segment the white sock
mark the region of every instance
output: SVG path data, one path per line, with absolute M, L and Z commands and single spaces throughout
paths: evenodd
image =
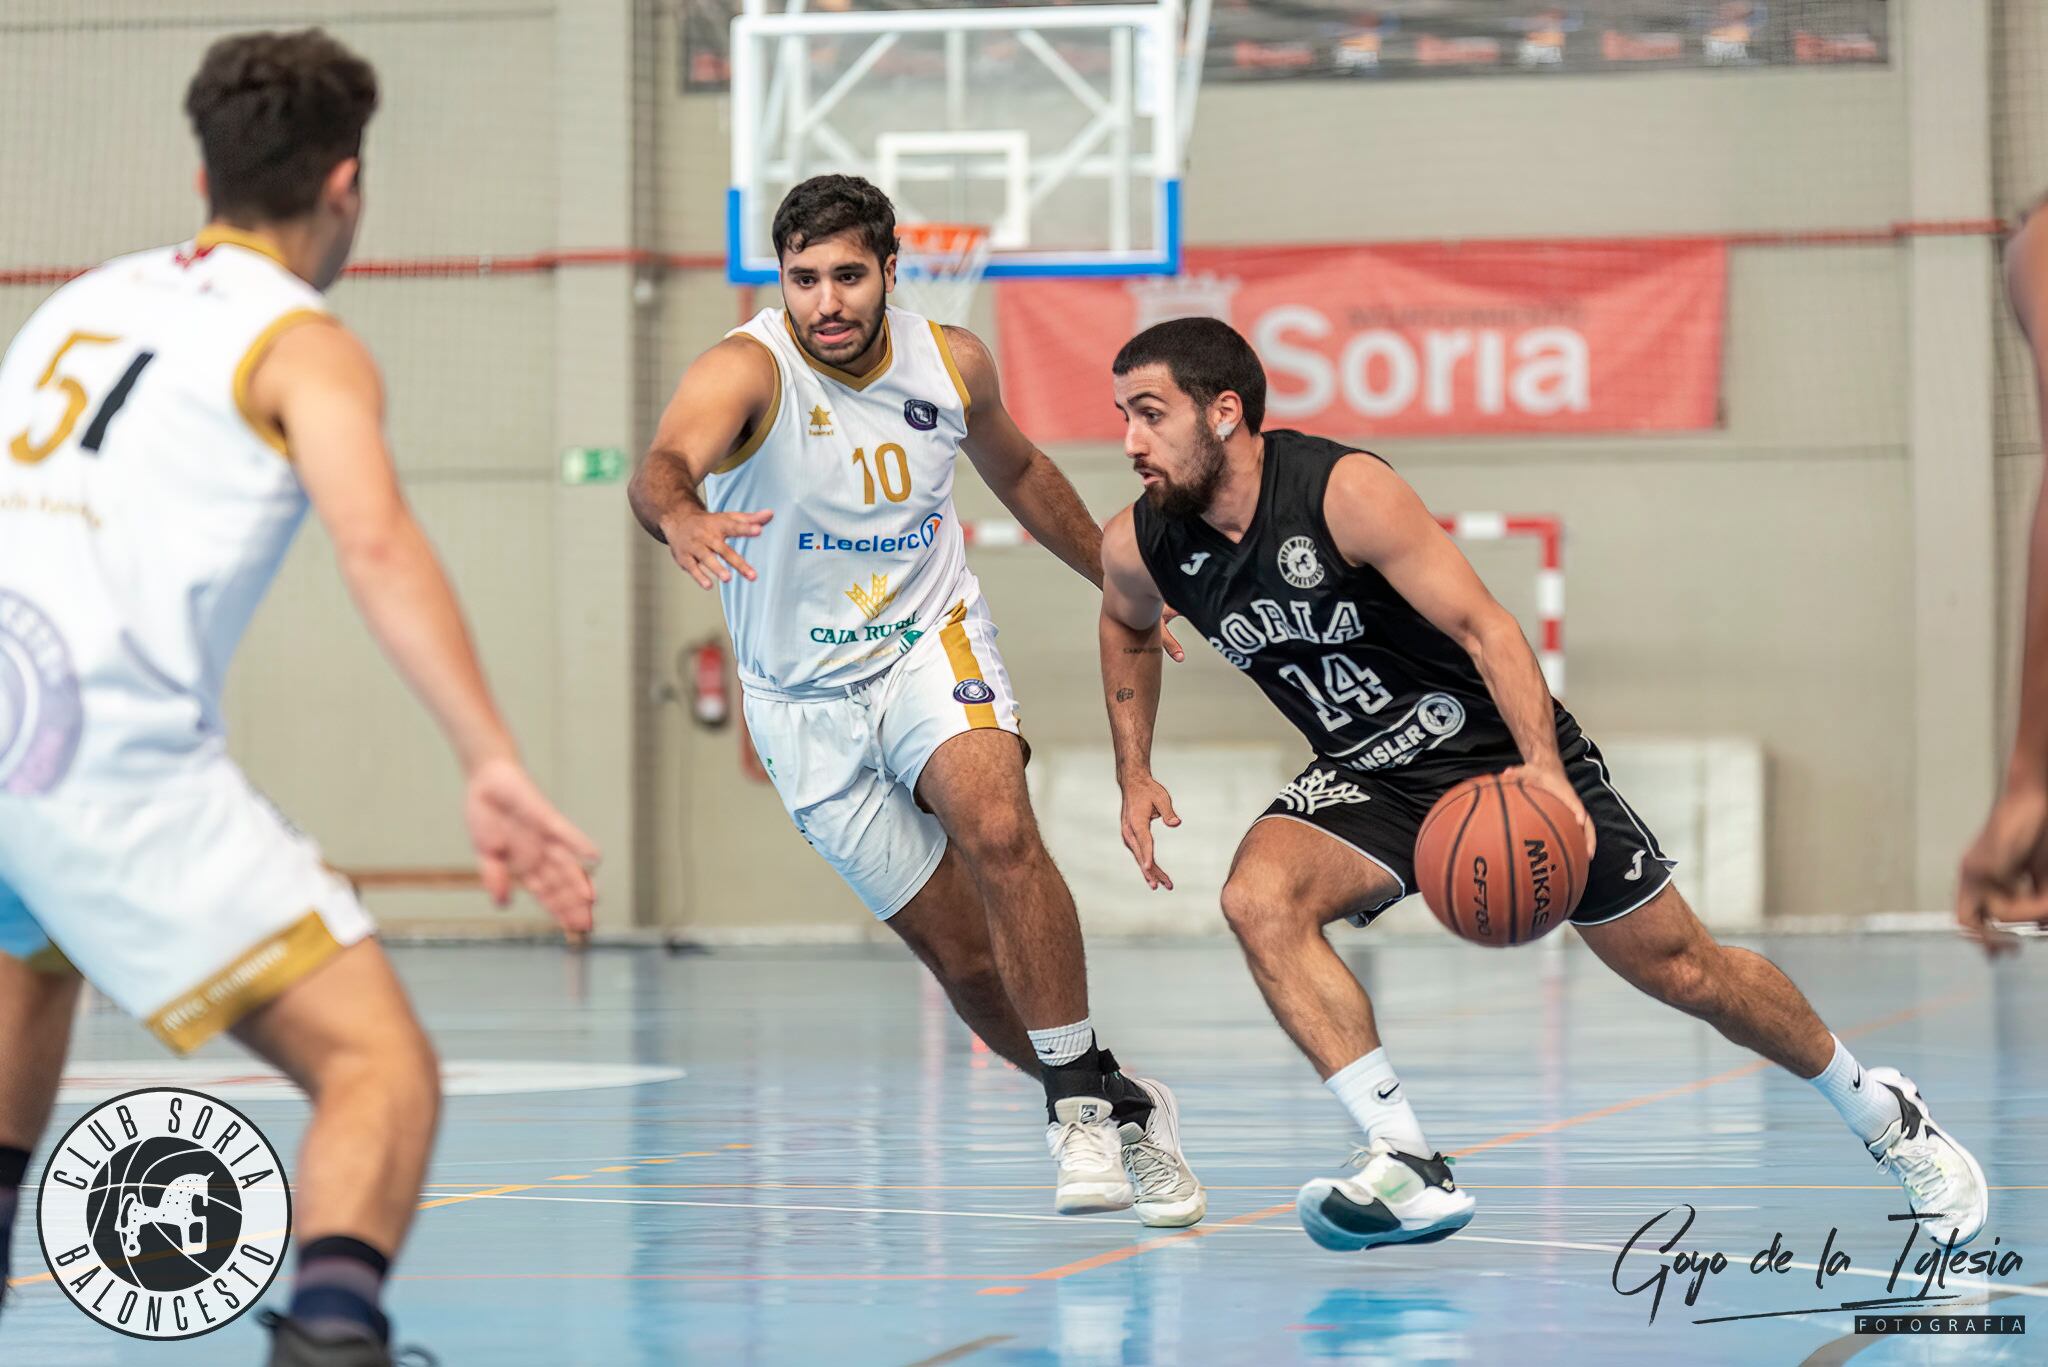
M 1057 1066 L 1074 1062 L 1094 1045 L 1094 1034 L 1090 1019 L 1084 1018 L 1077 1023 L 1047 1029 L 1027 1031 L 1039 1062 L 1049 1066 Z
M 1340 1100 L 1369 1139 L 1381 1139 L 1393 1147 L 1416 1156 L 1430 1157 L 1433 1153 L 1382 1046 L 1341 1069 L 1326 1080 L 1325 1086 Z
M 1901 1114 L 1897 1099 L 1881 1086 L 1868 1080 L 1862 1067 L 1837 1037 L 1833 1056 L 1827 1067 L 1810 1081 L 1835 1108 L 1852 1131 L 1867 1145 L 1879 1138 Z

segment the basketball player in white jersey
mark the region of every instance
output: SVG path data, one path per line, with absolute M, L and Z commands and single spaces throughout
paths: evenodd
M 896 267 L 895 211 L 883 192 L 860 178 L 821 175 L 792 189 L 773 219 L 784 307 L 765 310 L 691 364 L 630 489 L 635 515 L 701 587 L 719 586 L 745 694 L 746 721 L 761 758 L 799 831 L 933 971 L 964 1020 L 1003 1056 L 1044 1081 L 1061 1213 L 1131 1208 L 1150 1226 L 1183 1226 L 1201 1219 L 1206 1197 L 1179 1153 L 1175 1100 L 1160 1083 L 1124 1076 L 1089 1024 L 1083 945 L 1072 897 L 1040 840 L 1028 799 L 1016 704 L 976 578 L 968 568 L 951 487 L 961 449 L 1034 538 L 1099 586 L 1101 532 L 1065 477 L 1017 428 L 1003 408 L 993 359 L 973 334 L 886 306 Z
M 324 867 L 318 851 L 255 792 L 225 752 L 220 693 L 235 648 L 311 503 L 333 540 L 342 573 L 373 634 L 446 733 L 466 773 L 465 815 L 487 890 L 502 903 L 516 881 L 572 931 L 590 926 L 594 849 L 535 788 L 489 695 L 452 590 L 400 493 L 383 435 L 379 373 L 361 342 L 328 313 L 321 294 L 341 273 L 359 220 L 361 134 L 377 103 L 374 72 L 323 32 L 225 38 L 208 52 L 185 101 L 203 153 L 211 220 L 194 241 L 115 259 L 63 287 L 36 311 L 0 359 L 0 815 L 0 1236 L 11 1226 L 23 1170 L 52 1110 L 82 976 L 180 1053 L 225 1030 L 302 1085 L 314 1103 L 293 1183 L 299 1270 L 289 1317 L 271 1317 L 273 1367 L 374 1367 L 391 1362 L 380 1285 L 416 1208 L 439 1108 L 438 1063 L 352 889 Z

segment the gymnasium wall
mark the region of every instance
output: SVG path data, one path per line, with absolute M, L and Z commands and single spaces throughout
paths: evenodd
M 1741 248 L 1732 257 L 1722 430 L 1688 437 L 1378 442 L 1436 509 L 1556 512 L 1568 521 L 1570 703 L 1596 736 L 1758 736 L 1770 757 L 1769 907 L 1777 914 L 1864 912 L 1911 905 L 1909 850 L 1865 835 L 1910 821 L 1911 748 L 1898 742 L 1913 686 L 1898 645 L 1911 614 L 1904 449 L 1902 253 L 1886 247 Z M 1906 216 L 1902 81 L 1894 70 L 1684 73 L 1652 78 L 1212 87 L 1203 94 L 1187 184 L 1191 244 L 1762 231 L 1884 224 Z M 773 793 L 737 783 L 728 740 L 689 735 L 692 924 L 722 927 L 817 919 L 819 904 L 854 905 L 793 836 L 777 828 Z M 974 561 L 994 604 L 1031 733 L 1042 742 L 1087 742 L 1105 734 L 1094 666 L 1093 600 L 1085 585 L 1038 551 L 979 550 Z M 1161 741 L 1291 737 L 1229 666 L 1198 643 L 1168 681 Z M 723 160 L 669 149 L 718 115 L 716 98 L 680 100 L 663 126 L 663 167 L 692 183 L 663 204 L 704 207 L 679 227 L 664 219 L 665 246 L 712 246 Z M 1135 495 L 1117 449 L 1080 446 L 1055 453 L 1101 517 Z M 782 859 L 805 868 L 796 906 L 720 904 L 714 892 Z M 701 320 L 668 311 L 663 325 L 670 372 L 731 322 L 729 311 Z M 666 575 L 668 620 L 706 629 L 695 586 Z M 1003 515 L 963 465 L 962 516 Z
M 1568 521 L 1570 703 L 1597 737 L 1755 735 L 1770 755 L 1769 908 L 1781 916 L 1895 910 L 1914 902 L 1907 844 L 1870 836 L 1910 822 L 1913 603 L 1906 434 L 1906 246 L 1739 247 L 1731 256 L 1722 428 L 1686 437 L 1380 443 L 1435 508 L 1557 512 Z M 570 538 L 633 532 L 620 488 L 563 490 L 554 463 L 565 441 L 641 443 L 681 367 L 739 318 L 737 293 L 711 271 L 667 273 L 647 301 L 635 431 L 567 436 L 558 408 L 588 356 L 631 343 L 578 334 L 564 303 L 617 280 L 569 271 L 345 281 L 333 303 L 375 348 L 388 376 L 394 440 L 417 507 L 462 589 L 496 687 L 544 783 L 579 759 L 593 729 L 627 711 L 640 717 L 638 767 L 615 780 L 639 813 L 637 894 L 609 922 L 678 925 L 712 936 L 813 927 L 861 934 L 866 916 L 789 826 L 771 790 L 741 777 L 733 731 L 705 732 L 656 694 L 684 647 L 721 631 L 716 605 L 645 543 L 626 583 L 580 581 Z M 1767 231 L 1880 226 L 1910 216 L 1904 82 L 1897 67 L 1328 85 L 1304 82 L 1212 87 L 1204 96 L 1187 176 L 1191 243 Z M 557 168 L 584 150 L 559 145 L 565 22 L 552 5 L 458 0 L 17 2 L 0 11 L 0 117 L 46 133 L 0 139 L 0 185 L 36 189 L 0 212 L 0 269 L 85 262 L 187 235 L 199 219 L 179 98 L 208 41 L 247 24 L 326 21 L 379 67 L 386 98 L 369 146 L 365 259 L 527 254 L 566 243 Z M 236 750 L 258 781 L 345 866 L 440 868 L 464 863 L 454 765 L 357 624 L 316 527 L 309 529 L 252 632 L 229 695 Z M 975 551 L 1036 739 L 1083 744 L 1104 734 L 1095 680 L 1092 593 L 1040 551 Z M 643 245 L 674 254 L 720 250 L 728 129 L 722 97 L 680 95 L 670 7 L 646 11 L 648 132 L 627 187 L 645 209 Z M 1999 211 L 2048 181 L 2042 72 L 2048 17 L 2013 2 L 1998 7 L 1994 85 Z M 2002 315 L 1998 372 L 2001 717 L 2009 717 L 2017 564 L 2039 451 L 2023 361 Z M 1288 738 L 1230 668 L 1199 644 L 1170 676 L 1161 739 Z M 648 627 L 638 666 L 598 666 L 601 688 L 569 687 L 561 627 L 586 595 L 623 593 Z M 1099 516 L 1133 496 L 1114 447 L 1055 451 Z M 461 892 L 377 896 L 376 910 L 396 922 L 474 920 L 480 898 Z M 11 331 L 50 287 L 0 284 L 0 327 Z M 968 519 L 1002 512 L 963 466 L 961 509 Z M 593 498 L 617 500 L 617 517 L 569 517 Z

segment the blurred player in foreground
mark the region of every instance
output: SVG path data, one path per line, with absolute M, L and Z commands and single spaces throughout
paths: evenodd
M 332 538 L 341 572 L 374 637 L 449 738 L 466 776 L 464 815 L 487 890 L 501 904 L 518 883 L 571 932 L 590 927 L 596 850 L 536 789 L 489 694 L 451 587 L 401 494 L 384 436 L 381 377 L 363 344 L 328 313 L 321 294 L 341 275 L 362 212 L 361 141 L 378 96 L 372 68 L 320 31 L 228 37 L 209 49 L 185 102 L 202 150 L 210 221 L 194 241 L 115 259 L 63 287 L 34 312 L 0 367 L 0 727 L 0 1255 L 17 1208 L 19 1187 L 56 1098 L 82 976 L 182 1054 L 224 1030 L 300 1084 L 314 1104 L 296 1171 L 294 1240 L 299 1260 L 289 1316 L 271 1316 L 273 1367 L 378 1367 L 391 1361 L 380 1289 L 417 1206 L 441 1101 L 437 1059 L 353 891 L 254 789 L 226 753 L 219 696 L 236 646 L 311 505 Z
M 2028 542 L 2024 632 L 2017 727 L 2000 792 L 1983 827 L 1961 860 L 1955 914 L 1962 934 L 1983 946 L 1992 957 L 2019 947 L 2019 938 L 1998 923 L 2031 923 L 2048 930 L 2048 482 L 2037 496 Z M 2048 325 L 2048 218 L 2037 201 L 2006 248 L 2005 274 L 2008 297 L 2032 359 L 2043 432 L 2048 434 L 2048 339 L 2041 334 Z

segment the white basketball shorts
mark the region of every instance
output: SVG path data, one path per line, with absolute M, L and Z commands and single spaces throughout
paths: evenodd
M 370 935 L 375 927 L 347 883 L 325 866 L 315 843 L 291 826 L 224 755 L 196 759 L 190 775 L 126 797 L 113 794 L 26 797 L 0 794 L 0 952 L 45 968 L 61 968 L 60 954 L 96 988 L 183 1054 L 274 998 L 341 949 Z
M 888 919 L 912 899 L 936 869 L 948 842 L 939 821 L 916 802 L 916 787 L 927 761 L 948 739 L 975 729 L 998 729 L 1021 735 L 1012 685 L 995 644 L 996 629 L 979 599 L 956 605 L 943 627 L 923 637 L 881 675 L 831 697 L 797 700 L 747 693 L 744 710 L 753 743 L 799 831 L 880 919 Z

